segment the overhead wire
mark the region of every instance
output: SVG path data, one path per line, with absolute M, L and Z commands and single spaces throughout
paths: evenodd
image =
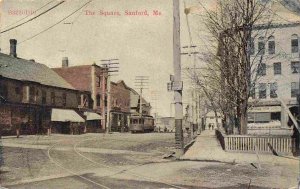
M 30 19 L 24 22 L 10 28 L 6 29 L 2 31 L 0 31 L 0 34 L 3 33 L 10 31 L 19 27 L 27 23 L 32 21 L 37 18 L 43 15 L 52 10 L 60 5 L 66 1 L 62 1 L 58 3 L 52 7 L 46 10 Z
M 18 23 L 23 20 L 33 15 L 31 14 L 30 14 L 26 16 L 8 25 L 3 28 L 4 29 L 6 29 L 11 26 L 16 24 L 17 23 Z M 53 0 L 47 3 L 41 7 L 33 11 L 34 13 L 34 14 L 48 5 L 55 1 L 56 0 Z
M 20 42 L 19 44 L 21 44 L 34 38 L 49 30 L 59 24 L 65 20 L 70 17 L 77 12 L 87 5 L 93 1 L 94 0 L 91 0 L 85 3 L 74 11 L 66 16 L 62 19 L 54 24 L 39 32 Z
M 69 42 L 72 36 L 73 27 L 75 22 L 77 22 L 77 21 L 82 14 L 82 12 L 81 12 L 72 20 L 69 32 L 69 34 L 66 41 L 65 51 L 67 52 L 69 48 L 69 44 L 71 44 Z

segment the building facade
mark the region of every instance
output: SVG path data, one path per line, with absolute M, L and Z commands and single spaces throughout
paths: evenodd
M 111 89 L 110 93 L 111 95 L 110 100 L 111 98 L 110 106 L 111 104 L 110 113 L 110 125 L 111 131 L 115 132 L 124 131 L 128 131 L 130 118 L 130 88 L 126 85 L 124 81 L 119 81 L 117 82 L 111 82 Z
M 284 129 L 286 134 L 286 128 L 292 124 L 287 112 L 284 107 L 287 106 L 292 114 L 299 117 L 298 109 L 297 96 L 299 93 L 299 78 L 300 64 L 299 60 L 300 54 L 299 47 L 300 23 L 278 23 L 276 24 L 255 26 L 253 32 L 253 36 L 256 36 L 251 39 L 251 60 L 256 64 L 253 68 L 253 78 L 254 84 L 251 91 L 250 103 L 249 118 L 248 117 L 249 124 L 248 131 L 251 135 L 251 129 L 255 129 L 261 123 L 261 127 L 265 127 L 267 130 L 271 128 L 276 129 Z
M 83 103 L 83 99 L 86 99 L 89 94 L 76 90 L 68 83 L 51 69 L 44 65 L 36 62 L 33 60 L 27 60 L 17 57 L 16 50 L 17 40 L 10 40 L 11 46 L 10 55 L 0 53 L 0 124 L 3 134 L 14 134 L 16 129 L 21 129 L 21 133 L 33 134 L 40 133 L 45 133 L 47 129 L 53 127 L 53 131 L 64 133 L 70 133 L 70 123 L 74 121 L 74 116 L 78 118 L 79 122 L 85 122 L 78 111 L 80 106 L 87 106 Z M 53 114 L 53 109 L 61 109 L 67 114 L 72 111 L 74 115 L 68 120 L 57 119 Z
M 110 93 L 108 90 L 107 84 L 108 72 L 107 68 L 99 66 L 95 64 L 90 65 L 70 66 L 65 62 L 66 58 L 63 58 L 62 64 L 62 68 L 54 68 L 53 70 L 71 84 L 75 89 L 88 92 L 91 94 L 89 98 L 90 100 L 89 108 L 101 115 L 100 119 L 96 119 L 88 121 L 88 131 L 93 132 L 103 132 L 106 128 L 108 104 L 110 104 L 109 121 L 109 126 L 113 132 L 117 132 L 125 130 L 128 126 L 130 113 L 130 89 L 123 81 L 115 82 L 110 82 Z M 108 92 L 110 95 L 110 103 L 108 103 Z
M 93 132 L 102 130 L 103 132 L 105 129 L 105 119 L 107 108 L 106 110 L 107 104 L 107 68 L 103 68 L 95 64 L 90 65 L 70 66 L 68 60 L 65 56 L 62 61 L 62 68 L 54 68 L 53 70 L 62 77 L 69 83 L 77 90 L 88 92 L 90 93 L 89 99 L 89 103 L 88 108 L 101 115 L 102 116 L 94 119 L 89 121 L 88 130 Z

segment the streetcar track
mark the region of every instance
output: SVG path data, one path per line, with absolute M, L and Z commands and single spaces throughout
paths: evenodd
M 66 168 L 59 163 L 55 161 L 53 157 L 51 157 L 50 152 L 55 146 L 56 145 L 60 143 L 56 143 L 54 144 L 48 149 L 47 153 L 49 160 L 53 163 L 58 167 L 62 168 L 63 169 L 69 173 L 80 178 L 96 185 L 102 187 L 100 188 L 111 189 L 109 187 L 94 181 L 75 172 L 71 170 Z
M 113 176 L 119 174 L 125 173 L 126 172 L 134 176 L 158 183 L 160 183 L 164 184 L 168 186 L 174 187 L 178 189 L 186 189 L 186 188 L 179 186 L 168 183 L 158 180 L 155 179 L 144 175 L 138 174 L 135 173 L 127 169 L 120 170 L 119 168 L 112 167 L 95 161 L 88 157 L 82 154 L 77 150 L 77 146 L 83 142 L 86 141 L 95 139 L 96 137 L 92 138 L 94 139 L 88 138 L 90 139 L 85 139 L 78 142 L 73 145 L 73 148 L 76 153 L 83 158 L 93 163 L 102 167 L 105 167 L 114 170 L 118 171 L 118 172 L 111 175 L 107 175 L 106 177 Z M 133 168 L 135 168 L 141 166 L 145 165 L 143 164 L 140 165 Z M 116 140 L 117 142 L 117 139 L 113 139 Z M 133 142 L 132 140 L 131 142 Z

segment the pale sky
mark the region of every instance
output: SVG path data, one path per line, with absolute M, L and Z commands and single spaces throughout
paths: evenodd
M 95 0 L 66 20 L 47 31 L 36 37 L 18 45 L 17 50 L 18 57 L 29 59 L 35 59 L 36 62 L 42 63 L 50 67 L 60 67 L 62 57 L 68 57 L 70 66 L 85 64 L 91 64 L 95 62 L 100 65 L 100 59 L 119 58 L 120 68 L 118 76 L 114 76 L 111 80 L 124 80 L 127 85 L 134 88 L 134 80 L 135 76 L 144 75 L 150 77 L 149 89 L 145 91 L 145 99 L 151 102 L 151 94 L 154 90 L 158 94 L 157 107 L 158 114 L 162 116 L 170 116 L 170 104 L 173 100 L 173 92 L 167 92 L 167 82 L 169 82 L 169 75 L 173 73 L 173 58 L 172 53 L 173 27 L 172 0 Z M 57 22 L 75 10 L 89 0 L 69 0 L 56 8 L 34 20 L 6 33 L 0 34 L 0 45 L 2 53 L 9 53 L 9 39 L 13 38 L 17 39 L 19 43 L 43 30 Z M 60 1 L 42 0 L 2 0 L 1 31 L 11 24 L 26 16 L 24 15 L 9 14 L 10 11 L 33 11 L 50 2 L 46 7 L 39 11 L 35 15 L 57 4 Z M 199 47 L 199 50 L 204 47 L 205 33 L 202 32 L 203 28 L 201 17 L 191 14 L 190 19 L 191 28 L 194 43 Z M 189 44 L 186 22 L 183 12 L 183 3 L 181 3 L 181 42 L 182 46 Z M 119 11 L 122 16 L 112 16 L 86 15 L 87 10 L 96 12 L 96 15 L 100 11 Z M 149 16 L 124 16 L 125 10 L 134 11 L 148 11 Z M 199 7 L 198 0 L 186 0 L 186 7 Z M 182 57 L 182 67 L 192 66 L 186 57 Z M 209 7 L 213 7 L 213 1 L 207 0 L 200 0 L 204 5 Z M 152 16 L 152 10 L 158 10 L 162 14 L 159 16 Z M 189 81 L 184 83 L 185 89 L 187 89 Z M 151 106 L 155 106 L 153 100 Z

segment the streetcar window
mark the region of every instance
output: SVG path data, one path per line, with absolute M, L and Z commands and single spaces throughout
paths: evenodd
M 132 122 L 133 120 L 133 124 L 138 124 L 138 119 L 133 119 Z

